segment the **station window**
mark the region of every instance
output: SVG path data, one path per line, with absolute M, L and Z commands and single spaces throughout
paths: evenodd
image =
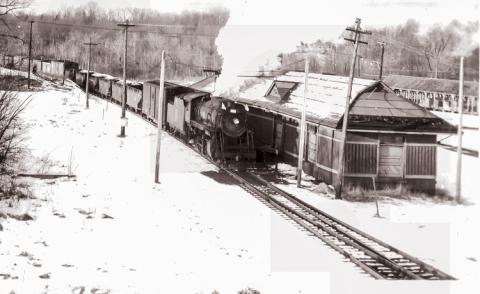
M 293 90 L 297 84 L 298 83 L 292 82 L 275 81 L 273 85 L 269 90 L 265 96 L 271 98 L 282 101 L 288 100 L 288 98 L 290 94 Z
M 308 145 L 307 154 L 307 160 L 310 162 L 315 163 L 317 158 L 316 159 L 317 153 L 317 134 L 316 132 L 313 128 L 307 132 L 308 136 L 307 147 Z

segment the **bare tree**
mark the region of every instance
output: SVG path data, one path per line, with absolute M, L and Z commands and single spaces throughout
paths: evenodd
M 7 18 L 9 15 L 13 15 L 17 12 L 29 7 L 32 1 L 33 0 L 0 0 L 0 38 L 14 39 L 25 43 L 25 40 L 16 32 L 14 27 L 13 27 L 8 23 Z
M 31 0 L 0 0 L 0 17 L 10 14 L 14 13 L 16 11 L 24 9 L 29 7 L 31 3 Z
M 25 137 L 24 138 L 25 127 L 20 118 L 20 114 L 23 112 L 30 102 L 30 98 L 23 99 L 18 96 L 16 92 L 8 91 L 1 91 L 0 98 L 0 167 L 2 174 L 10 168 L 12 163 L 17 162 L 22 152 L 23 148 L 22 143 Z

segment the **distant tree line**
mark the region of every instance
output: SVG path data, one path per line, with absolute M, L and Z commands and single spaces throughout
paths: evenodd
M 365 78 L 374 78 L 378 77 L 380 67 L 381 47 L 378 42 L 386 42 L 385 49 L 383 69 L 384 74 L 395 74 L 453 79 L 458 79 L 459 67 L 459 56 L 465 56 L 465 78 L 469 80 L 478 80 L 479 58 L 479 44 L 474 42 L 473 35 L 479 31 L 478 22 L 471 22 L 463 24 L 456 20 L 445 26 L 437 25 L 432 26 L 425 32 L 421 34 L 419 22 L 409 19 L 405 24 L 373 29 L 371 35 L 362 36 L 362 40 L 367 41 L 368 45 L 360 45 L 358 53 L 361 57 L 357 60 L 355 75 Z M 304 71 L 304 62 L 298 62 L 306 57 L 304 51 L 310 50 L 316 53 L 311 54 L 310 72 L 327 73 L 345 75 L 349 74 L 353 48 L 350 42 L 335 43 L 319 41 L 309 44 L 301 42 L 295 52 L 286 52 L 278 55 L 281 66 L 278 70 L 282 71 L 293 70 Z M 346 32 L 342 37 L 350 37 L 350 33 Z
M 163 48 L 167 53 L 167 79 L 181 79 L 201 75 L 204 67 L 213 68 L 222 68 L 222 59 L 217 50 L 215 40 L 229 18 L 229 11 L 223 8 L 213 8 L 204 12 L 185 11 L 181 13 L 163 13 L 155 10 L 135 8 L 129 9 L 105 9 L 93 1 L 79 7 L 65 8 L 55 12 L 33 15 L 19 13 L 14 17 L 5 18 L 4 24 L 0 26 L 5 34 L 18 36 L 18 39 L 0 38 L 0 47 L 4 53 L 28 55 L 29 23 L 18 21 L 32 19 L 37 20 L 33 26 L 33 56 L 46 59 L 65 59 L 79 62 L 85 69 L 87 62 L 87 47 L 82 44 L 91 40 L 100 44 L 92 49 L 92 68 L 96 71 L 121 77 L 123 68 L 124 35 L 123 28 L 116 26 L 126 20 L 133 24 L 150 24 L 150 26 L 137 26 L 129 29 L 128 54 L 128 79 L 143 79 L 158 78 L 161 52 Z

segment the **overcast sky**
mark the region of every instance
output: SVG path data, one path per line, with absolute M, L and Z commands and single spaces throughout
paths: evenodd
M 300 0 L 290 1 L 268 0 L 155 0 L 100 0 L 101 5 L 109 8 L 120 7 L 147 7 L 163 11 L 178 12 L 184 10 L 199 10 L 214 6 L 223 5 L 231 10 L 231 24 L 312 24 L 343 25 L 352 23 L 355 17 L 360 17 L 365 24 L 376 25 L 395 24 L 402 23 L 409 18 L 413 18 L 426 25 L 434 23 L 449 23 L 452 19 L 471 20 L 478 20 L 479 10 L 479 0 L 327 0 Z M 37 11 L 45 11 L 65 6 L 80 5 L 86 2 L 85 0 L 34 0 L 33 9 Z

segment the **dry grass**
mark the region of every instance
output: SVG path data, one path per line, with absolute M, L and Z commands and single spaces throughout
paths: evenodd
M 237 293 L 239 294 L 259 294 L 261 293 L 257 290 L 251 288 L 247 288 L 247 289 L 242 290 Z
M 0 200 L 8 199 L 17 201 L 21 199 L 26 199 L 32 197 L 32 193 L 30 189 L 30 185 L 26 181 L 22 181 L 15 178 L 9 175 L 2 175 L 0 178 Z
M 0 76 L 0 89 L 2 90 L 17 91 L 23 91 L 27 90 L 28 86 L 28 79 L 22 76 Z M 34 88 L 38 88 L 42 86 L 42 85 L 39 81 L 32 79 L 31 82 L 31 87 Z
M 343 199 L 353 202 L 373 202 L 377 199 L 384 199 L 388 198 L 392 199 L 413 200 L 424 200 L 433 202 L 444 203 L 456 203 L 455 199 L 450 195 L 445 190 L 437 189 L 435 195 L 429 195 L 425 193 L 410 190 L 403 188 L 400 184 L 392 187 L 388 187 L 377 191 L 370 190 L 357 186 L 348 186 L 344 188 L 342 193 Z M 462 202 L 459 204 L 468 204 L 466 203 Z

